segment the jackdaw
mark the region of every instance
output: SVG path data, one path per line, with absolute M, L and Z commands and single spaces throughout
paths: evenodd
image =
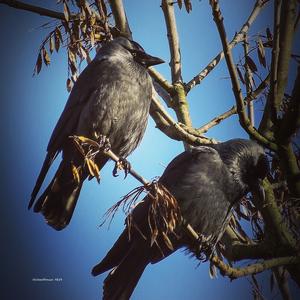
M 47 154 L 32 193 L 28 208 L 30 209 L 34 202 L 50 166 L 60 152 L 62 151 L 62 160 L 55 175 L 49 185 L 35 203 L 34 210 L 43 214 L 48 224 L 57 230 L 65 228 L 69 223 L 73 213 L 84 181 L 89 174 L 88 169 L 82 156 L 76 148 L 70 136 L 74 135 L 87 137 L 97 141 L 101 135 L 109 139 L 112 151 L 119 156 L 125 158 L 138 146 L 144 134 L 146 128 L 152 93 L 152 81 L 147 71 L 147 67 L 165 62 L 161 59 L 148 55 L 139 44 L 123 37 L 119 37 L 103 45 L 98 52 L 93 60 L 80 75 L 73 88 L 63 111 L 54 129 L 47 148 Z M 100 170 L 108 160 L 106 156 L 100 153 L 94 159 Z M 74 178 L 73 169 L 80 170 L 80 178 Z
M 196 147 L 177 156 L 168 166 L 159 180 L 173 195 L 177 200 L 184 220 L 190 224 L 202 238 L 202 242 L 191 239 L 181 222 L 175 229 L 175 233 L 168 236 L 173 246 L 173 250 L 163 242 L 163 238 L 158 236 L 156 243 L 151 244 L 151 230 L 148 222 L 148 214 L 151 201 L 148 195 L 135 207 L 131 214 L 132 218 L 131 223 L 130 236 L 127 226 L 111 249 L 100 263 L 93 268 L 92 273 L 95 276 L 112 269 L 104 282 L 103 293 L 103 300 L 129 299 L 145 268 L 150 263 L 156 263 L 183 246 L 189 252 L 198 255 L 206 251 L 211 254 L 224 232 L 232 214 L 232 209 L 244 195 L 250 191 L 255 191 L 264 196 L 261 182 L 268 172 L 268 162 L 262 147 L 252 141 L 240 139 L 235 139 L 214 145 Z

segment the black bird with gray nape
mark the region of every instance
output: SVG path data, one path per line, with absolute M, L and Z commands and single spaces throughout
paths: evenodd
M 162 59 L 148 55 L 139 44 L 123 37 L 119 37 L 103 45 L 98 52 L 93 60 L 80 75 L 71 92 L 68 100 L 49 141 L 46 157 L 32 193 L 29 208 L 34 204 L 34 211 L 42 213 L 47 223 L 55 229 L 60 230 L 66 227 L 69 223 L 73 214 L 82 185 L 89 173 L 82 157 L 70 137 L 74 135 L 86 137 L 97 141 L 100 136 L 106 136 L 109 140 L 112 151 L 120 157 L 126 158 L 139 144 L 146 128 L 152 93 L 152 81 L 147 71 L 147 67 L 158 64 L 163 63 Z M 54 177 L 48 186 L 39 198 L 35 200 L 51 164 L 62 151 L 62 160 Z M 99 153 L 96 157 L 95 161 L 100 169 L 104 166 L 108 159 L 105 155 Z M 75 178 L 71 170 L 75 168 L 81 168 L 79 180 Z
M 177 156 L 168 166 L 159 180 L 173 195 L 177 200 L 183 217 L 199 235 L 205 237 L 205 242 L 191 240 L 181 223 L 175 228 L 176 236 L 172 234 L 168 236 L 173 246 L 173 251 L 162 242 L 158 246 L 154 243 L 151 247 L 151 232 L 148 221 L 148 213 L 151 200 L 147 196 L 133 210 L 131 223 L 130 240 L 127 227 L 102 261 L 93 268 L 92 273 L 95 276 L 112 269 L 104 281 L 103 300 L 121 300 L 129 299 L 145 268 L 150 263 L 156 263 L 169 255 L 178 249 L 183 247 L 192 253 L 198 255 L 203 251 L 207 251 L 207 245 L 210 245 L 208 253 L 212 253 L 217 243 L 223 235 L 232 213 L 232 208 L 250 191 L 255 192 L 264 197 L 263 189 L 261 183 L 268 171 L 268 162 L 262 147 L 253 141 L 237 139 L 218 144 L 196 147 Z M 158 237 L 158 241 L 164 241 Z

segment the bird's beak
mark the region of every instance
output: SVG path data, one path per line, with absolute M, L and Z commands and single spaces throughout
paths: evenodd
M 157 57 L 152 56 L 146 53 L 141 51 L 137 51 L 136 53 L 135 60 L 141 64 L 147 67 L 148 67 L 164 63 L 165 61 Z
M 255 184 L 254 184 L 252 188 L 253 188 L 253 192 L 257 194 L 259 196 L 260 200 L 264 202 L 265 200 L 265 191 L 263 187 L 262 179 L 258 179 Z

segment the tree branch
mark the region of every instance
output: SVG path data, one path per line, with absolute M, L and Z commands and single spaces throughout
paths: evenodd
M 197 134 L 202 134 L 206 133 L 209 129 L 217 125 L 224 120 L 233 115 L 237 113 L 237 106 L 234 106 L 227 111 L 214 118 L 210 121 L 196 130 Z M 249 104 L 258 97 L 261 92 L 263 92 L 268 85 L 270 81 L 270 73 L 260 84 L 257 88 L 257 89 L 253 91 L 244 98 L 244 103 L 245 105 Z
M 292 256 L 275 258 L 269 260 L 265 260 L 261 262 L 249 265 L 249 266 L 242 268 L 233 268 L 226 264 L 221 260 L 218 257 L 214 256 L 211 260 L 214 265 L 220 270 L 220 272 L 223 276 L 227 276 L 231 279 L 235 279 L 237 278 L 255 274 L 260 273 L 268 269 L 270 269 L 274 267 L 285 265 L 296 264 L 300 263 L 300 257 L 296 256 Z
M 122 0 L 110 0 L 109 3 L 112 11 L 113 17 L 114 15 L 115 24 L 121 35 L 124 35 L 129 38 L 132 38 L 132 33 L 129 26 L 123 4 Z
M 294 25 L 296 20 L 297 0 L 291 0 L 289 1 L 283 1 L 282 6 L 280 20 L 279 50 L 277 77 L 277 88 L 274 92 L 274 105 L 275 113 L 278 113 L 280 105 L 282 101 L 288 77 L 289 62 L 291 57 L 292 49 L 294 34 Z
M 257 0 L 252 11 L 250 15 L 238 33 L 236 33 L 234 37 L 228 45 L 231 50 L 235 45 L 243 40 L 245 32 L 246 33 L 247 33 L 250 27 L 265 5 L 269 0 L 263 1 L 265 0 Z M 204 69 L 185 85 L 185 89 L 187 93 L 196 85 L 201 83 L 201 82 L 218 64 L 224 57 L 224 52 L 222 51 L 214 57 Z
M 217 141 L 213 139 L 208 138 L 204 136 L 195 136 L 186 131 L 185 127 L 178 123 L 173 120 L 173 119 L 166 111 L 159 101 L 155 90 L 153 89 L 152 101 L 150 109 L 150 114 L 155 122 L 157 127 L 169 137 L 172 139 L 184 142 L 195 146 L 203 144 L 217 143 Z
M 223 22 L 223 19 L 218 2 L 219 1 L 214 0 L 210 0 L 211 5 L 215 23 L 216 23 L 222 43 L 224 53 L 231 80 L 234 94 L 236 100 L 237 110 L 239 116 L 239 120 L 241 125 L 250 136 L 261 144 L 270 149 L 276 152 L 277 148 L 277 145 L 266 138 L 259 133 L 251 124 L 246 112 L 242 94 L 238 78 L 237 70 L 233 61 L 232 55 L 226 39 L 226 34 Z
M 292 93 L 291 98 L 288 104 L 288 108 L 282 119 L 281 124 L 280 122 L 279 137 L 280 143 L 281 143 L 285 144 L 290 142 L 293 135 L 297 132 L 300 127 L 300 100 L 299 102 L 300 96 L 300 67 L 299 65 L 297 72 L 297 76 L 294 85 Z
M 245 60 L 244 68 L 245 66 L 245 79 L 247 95 L 249 95 L 252 91 L 252 86 L 253 78 L 251 70 L 249 66 Z M 252 101 L 248 103 L 247 102 L 248 110 L 248 115 L 250 122 L 251 126 L 253 127 L 255 126 L 254 113 L 254 106 Z M 244 34 L 244 39 L 243 43 L 244 53 L 245 57 L 247 57 L 249 53 L 249 45 L 248 40 L 247 33 Z
M 36 6 L 19 1 L 13 0 L 0 0 L 0 4 L 5 4 L 9 6 L 17 9 L 24 10 L 39 14 L 39 15 L 46 16 L 48 17 L 66 21 L 64 14 L 56 11 L 51 10 L 41 7 Z M 73 15 L 72 17 L 74 18 L 75 16 Z
M 162 2 L 161 6 L 164 14 L 167 30 L 167 36 L 168 38 L 170 51 L 171 59 L 170 63 L 172 76 L 172 82 L 173 84 L 177 82 L 182 82 L 181 69 L 181 58 L 179 40 L 176 24 L 176 22 L 174 10 L 174 2 L 170 0 L 162 0 Z
M 168 80 L 164 78 L 162 74 L 161 74 L 153 67 L 149 67 L 148 70 L 148 72 L 153 79 L 165 90 L 170 94 L 173 94 L 174 92 L 174 88 L 172 84 L 168 82 Z

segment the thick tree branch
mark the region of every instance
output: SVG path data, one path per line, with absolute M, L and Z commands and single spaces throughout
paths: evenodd
M 240 268 L 233 268 L 226 264 L 221 260 L 217 257 L 216 256 L 211 258 L 211 260 L 216 267 L 220 270 L 220 272 L 223 276 L 227 276 L 231 279 L 235 279 L 241 277 L 252 275 L 263 272 L 264 271 L 278 266 L 296 264 L 300 263 L 300 257 L 295 256 L 281 257 L 263 261 L 258 263 L 252 264 L 246 267 Z
M 0 0 L 0 4 L 5 4 L 9 6 L 17 9 L 24 10 L 39 14 L 40 15 L 61 20 L 66 20 L 64 14 L 56 11 L 51 10 L 41 7 L 25 3 L 20 1 L 12 0 Z
M 182 81 L 181 68 L 181 58 L 179 40 L 178 34 L 176 26 L 176 22 L 174 10 L 174 2 L 170 0 L 162 0 L 162 5 L 161 5 L 164 15 L 167 29 L 167 33 L 169 44 L 171 59 L 170 63 L 172 79 L 172 83 L 174 88 L 173 103 L 173 108 L 176 113 L 178 121 L 189 127 L 193 125 L 190 116 L 188 102 L 186 98 L 185 88 Z M 186 149 L 189 147 L 188 144 L 184 143 Z
M 170 0 L 162 0 L 162 4 L 161 5 L 164 15 L 167 29 L 167 33 L 169 44 L 171 59 L 170 64 L 172 76 L 172 82 L 173 84 L 177 82 L 182 82 L 181 69 L 181 58 L 179 40 L 176 24 L 175 14 L 174 9 L 174 2 Z
M 278 60 L 279 50 L 280 52 L 279 44 L 280 24 L 281 4 L 282 0 L 276 0 L 274 6 L 274 15 L 273 36 L 274 34 L 273 41 L 272 53 L 271 70 L 271 76 L 270 89 L 265 106 L 263 116 L 259 126 L 259 132 L 270 139 L 270 138 L 274 138 L 274 125 L 277 121 L 277 115 L 276 110 L 274 104 L 274 93 L 276 93 L 277 87 L 277 76 Z
M 289 1 L 283 1 L 282 6 L 280 20 L 280 24 L 279 47 L 280 49 L 278 59 L 277 82 L 277 89 L 274 93 L 274 103 L 275 113 L 278 113 L 280 105 L 282 102 L 288 77 L 289 64 L 291 56 L 294 34 L 294 25 L 296 20 L 297 10 L 297 0 L 291 0 Z
M 129 38 L 132 38 L 132 33 L 129 26 L 124 8 L 122 0 L 110 0 L 109 3 L 112 11 L 113 17 L 114 15 L 115 24 L 117 28 L 120 32 L 120 34 L 125 36 Z
M 267 139 L 258 132 L 251 124 L 246 112 L 242 94 L 238 78 L 237 70 L 236 69 L 231 52 L 226 39 L 226 33 L 223 22 L 223 19 L 218 2 L 215 0 L 211 0 L 210 2 L 212 9 L 214 20 L 217 26 L 222 43 L 224 53 L 232 84 L 233 90 L 234 95 L 236 100 L 237 110 L 239 117 L 240 124 L 251 137 L 266 147 L 274 151 L 278 150 L 277 149 L 277 145 Z
M 150 67 L 149 69 L 148 67 L 148 71 L 151 77 L 164 89 L 170 94 L 173 94 L 174 92 L 174 88 L 172 84 L 168 82 L 168 80 L 163 77 L 163 75 L 158 72 L 154 67 Z
M 289 101 L 287 110 L 283 117 L 283 118 L 280 124 L 279 135 L 278 133 L 280 142 L 281 143 L 285 144 L 290 142 L 293 135 L 299 130 L 300 126 L 300 87 L 300 67 L 299 65 L 297 72 L 297 76 L 294 85 L 290 101 Z
M 245 79 L 246 89 L 247 95 L 251 94 L 252 90 L 252 86 L 253 78 L 251 70 L 249 66 L 245 60 L 244 68 L 245 66 Z M 250 122 L 251 126 L 255 127 L 254 112 L 254 105 L 252 101 L 247 104 L 248 108 L 248 115 Z M 247 57 L 249 53 L 249 47 L 247 34 L 245 32 L 244 36 L 244 40 L 243 44 L 244 52 L 245 57 Z
M 172 139 L 182 141 L 191 145 L 197 146 L 198 145 L 204 144 L 217 143 L 217 141 L 203 136 L 195 136 L 186 131 L 184 127 L 180 124 L 174 121 L 172 117 L 168 114 L 160 102 L 154 89 L 153 90 L 152 101 L 150 109 L 150 114 L 155 122 L 157 127 L 169 137 Z
M 269 0 L 257 0 L 252 11 L 250 15 L 238 33 L 236 33 L 234 37 L 228 45 L 230 49 L 234 47 L 237 43 L 241 42 L 244 38 L 244 34 L 247 33 L 250 27 L 265 5 Z M 224 52 L 222 51 L 214 57 L 205 68 L 190 81 L 186 84 L 185 88 L 187 93 L 196 85 L 201 83 L 201 82 L 218 64 L 224 57 Z

